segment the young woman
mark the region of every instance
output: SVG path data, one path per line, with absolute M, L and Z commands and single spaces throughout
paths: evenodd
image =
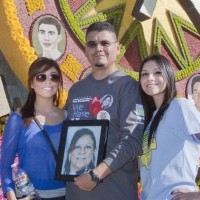
M 141 200 L 190 200 L 180 192 L 195 192 L 188 194 L 186 196 L 195 195 L 191 198 L 194 200 L 200 198 L 200 193 L 196 192 L 196 188 L 195 179 L 197 174 L 199 162 L 200 152 L 199 137 L 200 139 L 200 115 L 194 106 L 186 98 L 175 98 L 176 94 L 175 79 L 173 68 L 168 59 L 161 55 L 154 55 L 145 59 L 142 64 L 139 74 L 139 81 L 142 100 L 144 105 L 145 117 L 145 126 L 143 140 L 143 154 L 140 159 L 140 166 L 142 189 Z
M 25 170 L 38 193 L 41 199 L 65 199 L 65 183 L 63 182 L 54 180 L 54 176 L 56 164 L 56 161 L 52 152 L 49 144 L 43 133 L 37 124 L 36 121 L 43 127 L 49 136 L 52 143 L 56 151 L 58 150 L 62 123 L 66 117 L 64 111 L 58 108 L 59 96 L 59 92 L 62 87 L 62 75 L 58 64 L 53 60 L 42 57 L 34 61 L 29 68 L 28 81 L 28 87 L 29 93 L 26 101 L 20 112 L 14 112 L 10 115 L 6 125 L 3 137 L 1 160 L 1 173 L 2 189 L 7 200 L 16 200 L 16 195 L 12 178 L 11 165 L 14 161 L 15 156 L 17 153 L 19 160 L 19 167 Z

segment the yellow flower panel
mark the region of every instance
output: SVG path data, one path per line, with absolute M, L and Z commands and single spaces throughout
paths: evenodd
M 69 54 L 66 59 L 61 65 L 61 69 L 62 71 L 72 82 L 76 82 L 77 80 L 77 78 L 83 69 L 82 65 L 78 62 L 72 54 Z
M 25 1 L 27 9 L 27 10 L 29 14 L 30 15 L 31 15 L 37 11 L 42 10 L 45 8 L 44 1 L 42 0 L 33 0 L 35 1 L 31 0 L 27 0 Z

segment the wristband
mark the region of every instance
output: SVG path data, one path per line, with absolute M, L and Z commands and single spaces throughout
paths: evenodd
M 98 175 L 97 175 L 91 170 L 89 173 L 91 177 L 91 181 L 96 184 L 98 184 L 100 181 L 100 179 Z

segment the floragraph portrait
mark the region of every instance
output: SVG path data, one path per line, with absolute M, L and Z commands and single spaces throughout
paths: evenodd
M 50 58 L 54 60 L 58 60 L 61 58 L 65 51 L 66 45 L 66 35 L 63 27 L 60 21 L 55 17 L 51 15 L 46 15 L 38 18 L 37 19 L 33 25 L 31 31 L 31 37 L 32 45 L 34 48 L 36 52 L 39 57 L 45 57 Z

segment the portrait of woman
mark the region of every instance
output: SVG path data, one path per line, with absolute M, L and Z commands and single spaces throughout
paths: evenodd
M 105 109 L 109 108 L 112 104 L 113 102 L 113 97 L 111 95 L 107 94 L 108 95 L 103 96 L 100 103 L 102 108 Z
M 75 132 L 71 140 L 71 141 L 66 159 L 67 160 L 63 163 L 64 165 L 63 173 L 65 174 L 74 175 L 80 175 L 80 174 L 88 172 L 94 168 L 96 164 L 95 152 L 97 149 L 97 144 L 96 139 L 92 130 L 88 128 L 81 128 Z

